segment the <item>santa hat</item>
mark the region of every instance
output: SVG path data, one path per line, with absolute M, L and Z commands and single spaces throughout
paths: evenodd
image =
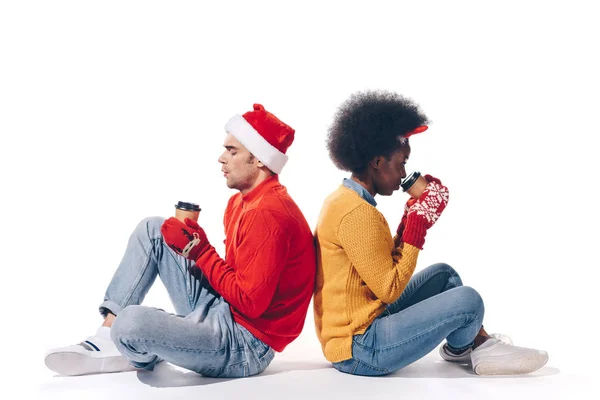
M 280 174 L 289 157 L 285 153 L 294 140 L 294 129 L 281 121 L 276 116 L 265 110 L 263 106 L 259 104 L 253 104 L 253 110 L 242 115 L 236 115 L 231 118 L 225 126 L 225 130 L 232 135 L 244 145 L 255 157 L 276 174 Z

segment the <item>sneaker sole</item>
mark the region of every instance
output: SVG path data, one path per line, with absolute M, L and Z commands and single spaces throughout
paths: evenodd
M 538 354 L 531 354 L 516 358 L 512 356 L 496 357 L 494 360 L 486 362 L 480 362 L 474 369 L 475 373 L 479 375 L 503 375 L 524 374 L 536 371 L 545 365 L 549 358 L 547 353 L 540 353 Z
M 73 376 L 98 373 L 109 373 L 129 371 L 136 369 L 122 356 L 118 356 L 98 358 L 93 358 L 86 355 L 74 352 L 58 352 L 46 356 L 45 363 L 49 369 L 62 375 Z

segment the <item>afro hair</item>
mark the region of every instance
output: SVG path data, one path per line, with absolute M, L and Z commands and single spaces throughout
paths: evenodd
M 389 157 L 407 142 L 399 140 L 409 132 L 429 122 L 426 116 L 413 101 L 401 95 L 386 91 L 365 91 L 354 94 L 340 106 L 335 115 L 333 123 L 329 129 L 327 140 L 327 147 L 331 159 L 339 169 L 359 174 L 365 171 L 369 163 L 374 157 L 381 156 Z

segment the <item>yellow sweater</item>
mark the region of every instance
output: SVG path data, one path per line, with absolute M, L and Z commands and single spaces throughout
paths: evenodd
M 364 200 L 354 191 L 342 185 L 326 199 L 320 214 L 315 234 L 317 245 L 317 275 L 313 305 L 316 330 L 325 358 L 331 362 L 338 362 L 352 358 L 352 339 L 354 335 L 364 333 L 371 324 L 385 309 L 386 305 L 394 302 L 399 298 L 414 271 L 419 253 L 419 249 L 409 244 L 401 244 L 397 249 L 394 244 L 397 238 L 392 238 L 388 224 L 383 215 L 374 207 Z

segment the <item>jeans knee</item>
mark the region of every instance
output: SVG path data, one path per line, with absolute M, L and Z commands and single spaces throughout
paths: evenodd
M 443 272 L 451 274 L 457 274 L 453 267 L 446 263 L 438 263 L 434 264 L 430 267 L 436 269 L 436 271 Z
M 453 267 L 446 263 L 437 263 L 433 265 L 432 264 L 432 268 L 435 268 L 437 272 L 445 273 L 446 274 L 450 276 L 450 280 L 452 280 L 456 287 L 457 286 L 462 286 L 462 281 L 458 273 Z
M 454 289 L 459 294 L 460 302 L 466 305 L 466 307 L 476 314 L 483 318 L 484 310 L 484 303 L 482 298 L 480 294 L 476 290 L 471 287 L 467 286 L 461 286 Z
M 116 343 L 120 342 L 124 337 L 128 338 L 143 337 L 147 325 L 149 313 L 152 309 L 144 306 L 132 305 L 124 308 L 116 317 L 111 327 L 111 339 Z
M 139 222 L 136 228 L 136 233 L 150 237 L 154 237 L 158 234 L 160 234 L 160 229 L 165 220 L 166 219 L 162 217 L 154 216 L 145 218 Z

